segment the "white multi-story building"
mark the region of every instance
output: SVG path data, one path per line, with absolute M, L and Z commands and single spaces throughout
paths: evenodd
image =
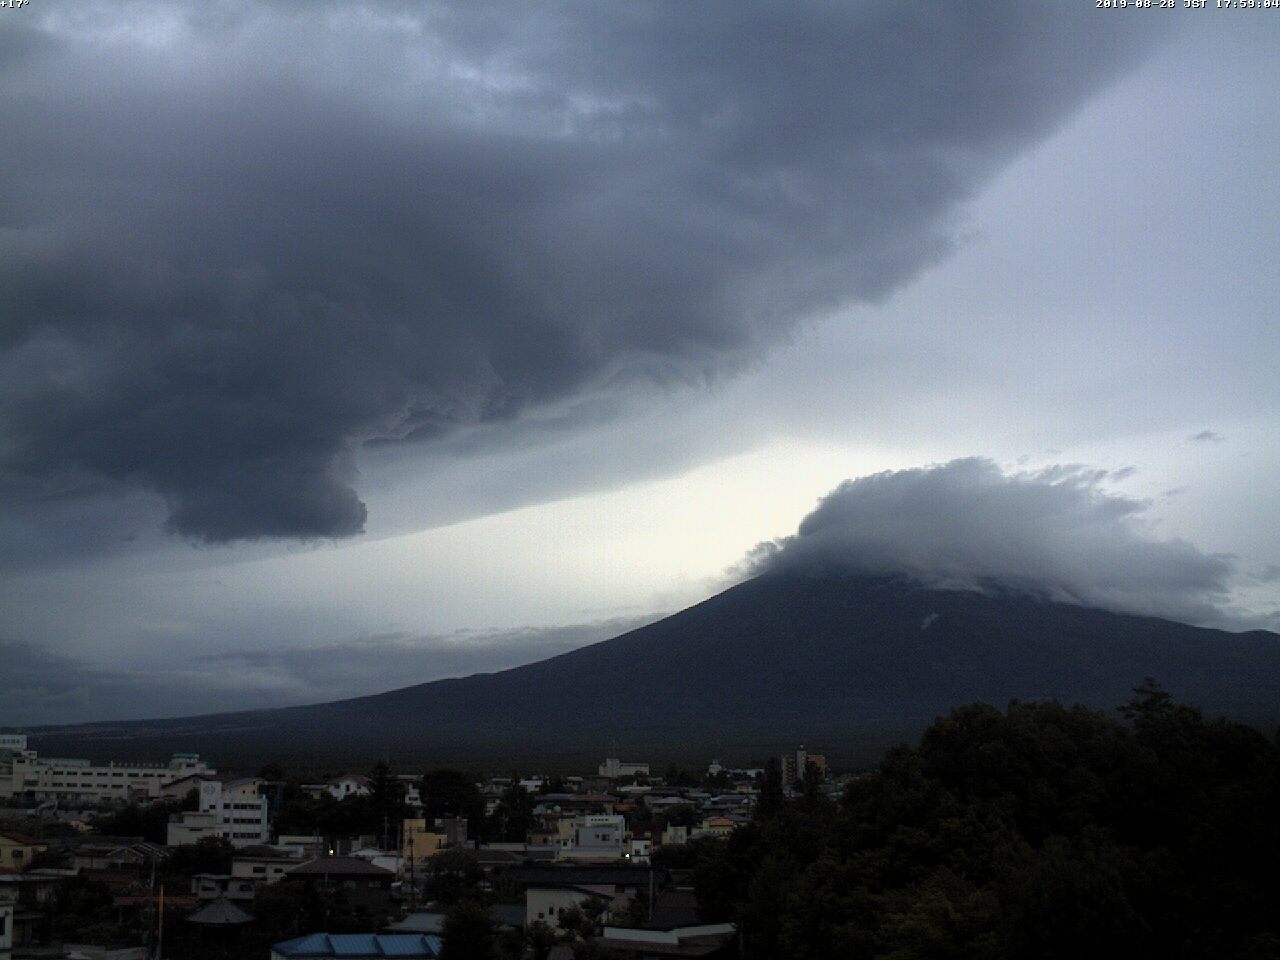
M 194 774 L 216 775 L 216 771 L 193 753 L 175 753 L 167 764 L 115 762 L 95 764 L 86 759 L 39 757 L 36 751 L 28 749 L 26 735 L 1 735 L 0 740 L 0 798 L 27 797 L 32 799 L 84 804 L 96 804 L 104 800 L 126 801 L 137 797 L 157 799 L 166 784 Z
M 572 833 L 563 839 L 557 855 L 557 859 L 596 860 L 615 860 L 623 857 L 626 831 L 625 818 L 621 815 L 585 815 L 574 818 Z
M 613 779 L 636 776 L 649 777 L 649 764 L 645 763 L 624 762 L 617 758 L 608 758 L 598 767 L 598 776 Z
M 171 817 L 168 827 L 167 843 L 172 846 L 196 843 L 206 837 L 220 837 L 230 841 L 236 848 L 268 843 L 271 831 L 267 798 L 260 795 L 262 780 L 255 778 L 247 778 L 228 782 L 206 781 L 199 786 L 199 810 L 182 812 Z

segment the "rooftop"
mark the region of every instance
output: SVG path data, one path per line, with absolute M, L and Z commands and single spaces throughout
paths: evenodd
M 233 926 L 253 922 L 254 916 L 225 898 L 217 898 L 187 917 L 188 922 L 212 926 Z
M 661 886 L 666 878 L 666 870 L 635 866 L 602 867 L 588 866 L 546 866 L 517 868 L 508 871 L 503 875 L 511 877 L 520 883 L 544 886 L 596 886 L 600 885 L 647 886 L 652 872 L 654 885 Z
M 411 934 L 338 934 L 316 933 L 272 945 L 273 951 L 283 957 L 296 958 L 366 958 L 393 957 L 431 960 L 439 956 L 442 945 L 440 938 L 433 935 Z
M 297 860 L 296 856 L 288 851 L 267 845 L 251 845 L 235 851 L 233 859 L 261 859 L 284 860 Z
M 0 837 L 21 845 L 44 845 L 45 842 L 24 833 L 9 831 L 0 831 Z
M 287 876 L 364 876 L 394 878 L 394 872 L 372 864 L 365 860 L 353 857 L 321 857 L 309 861 L 287 870 Z

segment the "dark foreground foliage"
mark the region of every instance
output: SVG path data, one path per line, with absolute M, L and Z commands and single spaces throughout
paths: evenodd
M 1060 703 L 1012 703 L 1006 713 L 981 703 L 957 709 L 927 729 L 918 748 L 893 749 L 875 774 L 854 781 L 839 805 L 815 796 L 783 803 L 725 841 L 701 845 L 695 869 L 700 904 L 707 917 L 740 922 L 744 957 L 909 960 L 1112 957 L 1253 960 L 1280 956 L 1280 749 L 1254 729 L 1224 721 L 1206 721 L 1198 710 L 1176 703 L 1149 681 L 1123 711 L 1128 723 Z

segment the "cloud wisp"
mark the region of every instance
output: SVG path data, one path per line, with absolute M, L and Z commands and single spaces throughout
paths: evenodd
M 604 4 L 231 3 L 54 4 L 7 25 L 0 71 L 7 165 L 0 187 L 0 501 L 8 511 L 63 510 L 67 500 L 143 491 L 163 502 L 172 531 L 207 542 L 356 535 L 367 514 L 356 488 L 360 452 L 373 443 L 429 443 L 465 425 L 514 421 L 530 410 L 652 381 L 698 381 L 736 367 L 811 317 L 844 303 L 881 298 L 946 253 L 954 211 L 1011 158 L 1060 123 L 1097 88 L 1137 61 L 1152 34 L 1059 3 L 949 3 L 925 15 L 900 4 Z
M 995 585 L 1069 602 L 1198 623 L 1226 623 L 1236 619 L 1226 608 L 1236 567 L 1232 557 L 1207 554 L 1182 539 L 1158 539 L 1144 515 L 1148 504 L 1103 489 L 1111 473 L 1072 464 L 1030 472 L 1005 473 L 990 459 L 968 458 L 930 467 L 886 472 L 842 482 L 802 521 L 795 535 L 758 546 L 747 560 L 746 569 L 752 574 L 778 570 L 844 570 L 873 574 L 906 574 L 929 585 L 952 589 L 985 589 Z
M 1201 443 L 1212 443 L 1216 444 L 1225 442 L 1225 437 L 1214 431 L 1206 429 L 1192 435 L 1187 438 L 1188 442 Z

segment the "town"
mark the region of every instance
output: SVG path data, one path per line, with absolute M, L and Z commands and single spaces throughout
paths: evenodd
M 554 958 L 609 956 L 643 958 L 737 956 L 735 923 L 707 921 L 693 894 L 690 849 L 721 840 L 748 823 L 759 804 L 808 793 L 834 798 L 843 790 L 822 756 L 799 748 L 756 768 L 731 769 L 713 760 L 701 771 L 671 766 L 658 774 L 646 763 L 607 758 L 596 770 L 568 776 L 472 776 L 456 770 L 401 772 L 380 761 L 365 772 L 337 772 L 310 782 L 272 764 L 249 776 L 224 775 L 196 754 L 178 753 L 166 765 L 42 757 L 22 734 L 0 735 L 0 960 L 145 960 L 152 957 L 277 958 L 496 956 Z

